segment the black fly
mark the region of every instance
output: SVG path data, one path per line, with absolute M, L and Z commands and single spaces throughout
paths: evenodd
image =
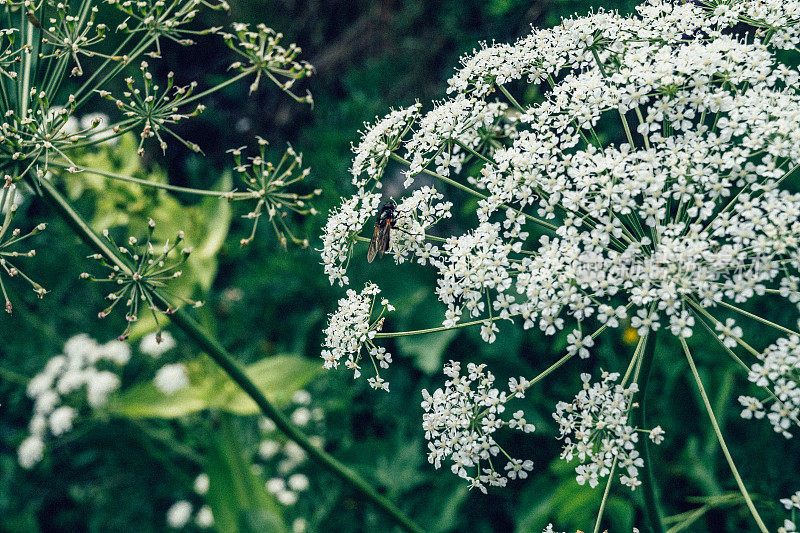
M 391 200 L 384 204 L 378 213 L 374 228 L 372 237 L 370 241 L 367 256 L 367 261 L 371 263 L 374 259 L 376 254 L 382 257 L 386 251 L 390 249 L 390 233 L 396 222 L 396 204 Z

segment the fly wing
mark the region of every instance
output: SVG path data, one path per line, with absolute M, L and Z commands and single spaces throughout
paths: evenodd
M 367 260 L 370 264 L 373 261 L 379 248 L 382 235 L 381 226 L 379 223 L 376 223 L 374 227 L 373 233 L 370 241 L 368 250 L 367 255 Z M 381 250 L 381 256 L 383 253 Z
M 389 250 L 391 244 L 390 241 L 390 230 L 393 224 L 391 219 L 388 219 L 382 224 L 379 238 L 379 242 L 378 251 L 380 256 L 383 257 L 384 253 Z

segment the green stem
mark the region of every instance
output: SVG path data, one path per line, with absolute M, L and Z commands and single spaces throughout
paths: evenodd
M 265 416 L 273 420 L 278 429 L 303 449 L 319 465 L 335 474 L 384 512 L 401 527 L 411 532 L 423 532 L 422 528 L 415 523 L 389 500 L 380 494 L 355 472 L 332 456 L 316 446 L 276 408 L 272 405 L 261 390 L 250 380 L 241 364 L 212 336 L 208 333 L 183 309 L 178 309 L 171 317 L 172 323 L 179 327 L 225 371 L 232 380 L 236 383 L 252 398 Z M 107 259 L 124 270 L 130 271 L 130 267 L 93 231 L 78 213 L 74 211 L 62 194 L 47 180 L 41 180 L 43 194 L 84 242 Z M 155 296 L 168 305 L 172 303 L 159 292 L 154 291 Z
M 800 335 L 800 333 L 787 328 L 744 310 L 720 300 L 719 304 L 730 309 L 746 316 L 750 318 L 772 327 L 786 333 L 790 335 Z
M 183 193 L 204 196 L 210 196 L 220 198 L 225 198 L 229 197 L 233 200 L 249 199 L 255 197 L 254 193 L 248 192 L 219 191 L 191 188 L 173 185 L 167 183 L 155 182 L 151 180 L 136 178 L 122 174 L 112 172 L 99 169 L 79 167 L 79 172 L 82 172 L 140 185 L 179 193 Z M 64 169 L 69 168 L 73 165 L 52 161 L 48 161 L 49 165 Z
M 426 334 L 467 327 L 474 325 L 482 324 L 486 322 L 492 322 L 498 319 L 486 318 L 467 322 L 459 323 L 453 326 L 442 326 L 419 330 L 415 330 L 396 332 L 376 333 L 375 338 L 390 338 Z M 514 317 L 518 315 L 510 315 Z
M 525 110 L 503 85 L 497 83 L 497 86 L 501 92 L 505 95 L 516 109 L 521 113 L 525 113 Z
M 665 532 L 656 496 L 656 488 L 653 474 L 649 443 L 649 436 L 645 436 L 642 440 L 643 444 L 644 476 L 644 486 L 645 518 L 652 533 L 661 533 Z M 646 394 L 653 361 L 655 354 L 656 332 L 649 332 L 646 338 L 641 372 L 642 380 L 640 387 L 640 429 L 648 429 L 646 422 Z
M 608 482 L 607 482 L 598 512 L 598 514 L 593 531 L 593 533 L 599 533 L 600 526 L 606 503 L 610 492 L 610 488 L 614 477 L 615 470 L 617 463 L 617 458 L 615 458 L 608 476 Z
M 768 531 L 753 503 L 726 445 L 709 400 L 692 357 L 685 339 L 681 337 L 680 341 L 688 361 L 690 368 L 717 437 L 720 446 L 733 475 L 751 513 L 760 531 L 764 533 Z

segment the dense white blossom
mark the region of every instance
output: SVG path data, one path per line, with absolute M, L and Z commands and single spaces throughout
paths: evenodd
M 604 11 L 566 20 L 554 29 L 540 29 L 512 44 L 494 44 L 467 56 L 449 86 L 452 96 L 417 116 L 419 106 L 392 112 L 363 134 L 352 173 L 366 172 L 368 180 L 357 180 L 360 192 L 329 218 L 323 254 L 330 280 L 343 280 L 355 233 L 378 205 L 362 208 L 365 185 L 380 176 L 388 152 L 405 150 L 409 179 L 424 171 L 447 180 L 459 175 L 486 196 L 479 203 L 476 226 L 439 244 L 424 231 L 395 232 L 397 243 L 413 243 L 414 251 L 398 245 L 397 260 L 432 264 L 438 273 L 437 295 L 447 307 L 444 326 L 454 326 L 462 317 L 511 318 L 552 335 L 574 321 L 596 320 L 612 328 L 631 317 L 640 335 L 663 328 L 685 339 L 699 326 L 694 307 L 714 310 L 722 302 L 742 304 L 775 283 L 797 303 L 800 196 L 779 187 L 800 159 L 800 95 L 795 89 L 799 72 L 776 61 L 774 49 L 797 41 L 797 33 L 784 5 L 741 2 L 724 14 L 693 3 L 677 4 L 651 0 L 630 17 Z M 515 79 L 542 87 L 543 100 L 527 106 L 490 100 Z M 628 142 L 600 145 L 593 126 L 606 118 L 624 122 Z M 769 45 L 761 29 L 749 41 L 724 32 L 743 17 L 756 27 L 772 29 Z M 731 348 L 740 329 L 725 321 L 719 340 Z M 486 324 L 483 337 L 491 342 L 494 328 Z M 630 305 L 621 307 L 610 300 L 624 298 Z M 531 239 L 533 227 L 546 235 Z M 589 346 L 574 352 L 586 356 Z
M 440 255 L 439 247 L 426 240 L 426 235 L 433 226 L 443 220 L 451 217 L 452 202 L 443 201 L 444 195 L 428 185 L 415 190 L 397 205 L 397 215 L 396 228 L 390 234 L 390 251 L 398 263 L 410 260 L 422 265 L 434 262 Z
M 210 479 L 207 473 L 200 473 L 195 479 L 193 486 L 195 492 L 199 495 L 204 495 L 208 492 L 210 485 Z
M 168 524 L 171 528 L 178 529 L 183 527 L 190 521 L 192 510 L 192 504 L 188 501 L 182 500 L 175 503 L 168 509 L 166 519 Z
M 531 460 L 509 459 L 502 470 L 495 468 L 503 463 L 498 457 L 508 458 L 492 435 L 504 425 L 528 433 L 533 432 L 536 428 L 524 419 L 524 414 L 521 410 L 514 413 L 510 421 L 503 420 L 500 416 L 505 410 L 505 403 L 516 396 L 515 387 L 516 381 L 510 383 L 510 392 L 501 391 L 493 386 L 495 378 L 483 365 L 467 364 L 467 375 L 461 375 L 461 364 L 451 360 L 444 368 L 444 374 L 448 377 L 443 388 L 437 389 L 431 394 L 426 390 L 422 390 L 424 412 L 422 425 L 428 445 L 428 460 L 437 469 L 441 467 L 443 461 L 450 459 L 452 472 L 469 481 L 471 486 L 487 492 L 486 486 L 506 486 L 508 479 L 525 479 L 534 466 Z
M 389 391 L 389 383 L 381 378 L 379 368 L 387 369 L 392 361 L 392 356 L 385 348 L 375 345 L 373 340 L 382 327 L 386 313 L 393 311 L 394 307 L 384 298 L 380 302 L 378 317 L 372 319 L 376 300 L 380 290 L 376 284 L 368 283 L 360 293 L 349 288 L 346 297 L 339 300 L 337 311 L 329 316 L 328 326 L 325 330 L 325 348 L 320 355 L 324 361 L 324 367 L 328 369 L 337 368 L 342 358 L 345 358 L 344 365 L 354 372 L 354 379 L 361 376 L 361 361 L 364 354 L 368 355 L 377 375 L 368 379 L 371 388 Z
M 565 19 L 555 28 L 536 30 L 515 42 L 486 44 L 466 56 L 449 82 L 447 99 L 390 113 L 363 133 L 352 169 L 358 192 L 330 216 L 324 239 L 323 260 L 331 282 L 347 283 L 347 262 L 372 232 L 369 220 L 379 204 L 373 192 L 380 187 L 389 158 L 407 166 L 390 252 L 398 263 L 413 262 L 432 269 L 437 276 L 433 290 L 444 307 L 444 328 L 475 325 L 485 343 L 496 340 L 498 319 L 566 338 L 566 357 L 588 358 L 601 331 L 633 327 L 642 343 L 651 334 L 710 342 L 721 356 L 756 356 L 748 377 L 765 394 L 739 397 L 743 418 L 767 418 L 778 433 L 790 437 L 800 415 L 798 334 L 787 323 L 800 325 L 795 316 L 777 325 L 749 311 L 755 299 L 779 300 L 800 307 L 800 194 L 796 192 L 800 151 L 800 71 L 780 50 L 795 50 L 800 42 L 800 1 L 748 0 L 718 3 L 647 0 L 629 17 L 605 10 Z M 571 404 L 560 402 L 556 414 L 568 459 L 579 457 L 578 480 L 596 486 L 615 466 L 623 483 L 634 489 L 639 483 L 638 431 L 628 424 L 636 383 L 616 384 L 618 373 L 607 373 L 593 386 L 584 375 L 584 388 Z M 437 440 L 432 444 L 436 466 L 452 454 L 456 473 L 482 485 L 505 482 L 496 471 L 464 473 L 477 459 Z M 447 185 L 476 198 L 477 206 L 447 206 Z M 743 338 L 753 322 L 765 327 L 764 341 Z M 447 405 L 442 388 L 424 405 Z M 420 197 L 433 213 L 429 226 L 419 211 Z M 658 445 L 665 437 L 658 425 L 648 435 Z M 451 212 L 462 218 L 451 223 L 433 225 Z M 369 316 L 358 321 L 363 336 L 373 324 Z M 523 395 L 523 377 L 510 388 Z M 425 174 L 426 186 L 416 187 L 415 178 Z M 468 379 L 461 377 L 448 386 L 453 389 Z M 609 123 L 621 134 L 609 138 Z M 439 214 L 430 205 L 446 205 Z
M 603 372 L 602 381 L 591 383 L 591 374 L 582 374 L 583 387 L 571 403 L 559 402 L 553 417 L 559 425 L 560 438 L 565 442 L 561 457 L 569 463 L 577 457 L 579 463 L 576 467 L 577 481 L 582 485 L 588 482 L 591 487 L 597 486 L 601 478 L 608 476 L 615 466 L 623 471 L 619 481 L 633 489 L 641 483 L 638 478 L 639 469 L 644 463 L 635 447 L 638 440 L 638 432 L 628 421 L 633 404 L 632 399 L 638 388 L 635 382 L 626 387 L 616 383 L 620 374 Z M 657 444 L 663 437 L 663 430 L 658 426 L 652 439 Z
M 30 435 L 24 440 L 22 442 L 18 448 L 18 462 L 22 468 L 29 469 L 36 465 L 42 460 L 45 446 L 41 436 L 34 434 Z
M 102 344 L 85 334 L 78 334 L 65 341 L 62 354 L 50 358 L 42 371 L 31 378 L 26 389 L 27 395 L 34 401 L 33 414 L 29 427 L 31 434 L 19 447 L 18 456 L 20 464 L 26 468 L 30 468 L 40 461 L 44 452 L 44 438 L 49 434 L 58 437 L 72 430 L 78 411 L 70 402 L 76 392 L 85 391 L 86 402 L 93 408 L 100 407 L 106 403 L 110 394 L 119 388 L 121 380 L 112 370 L 127 364 L 131 356 L 130 347 L 125 343 L 115 340 Z
M 340 286 L 348 284 L 349 280 L 345 274 L 352 252 L 356 237 L 366 222 L 376 211 L 380 204 L 380 194 L 364 193 L 343 201 L 339 207 L 331 211 L 327 222 L 323 231 L 321 255 L 323 260 L 324 270 L 331 283 L 338 282 Z
M 365 130 L 358 145 L 353 146 L 354 157 L 351 169 L 353 177 L 353 184 L 360 188 L 366 187 L 371 179 L 379 180 L 383 170 L 391 155 L 407 132 L 419 112 L 421 106 L 417 103 L 409 107 L 393 111 L 372 125 L 365 123 Z M 376 181 L 376 186 L 380 188 L 380 181 Z M 366 179 L 361 179 L 362 174 L 366 174 Z
M 198 511 L 195 517 L 195 524 L 199 527 L 203 529 L 210 528 L 214 525 L 214 519 L 213 514 L 211 508 L 207 505 L 203 505 Z
M 26 389 L 27 395 L 33 402 L 33 412 L 28 428 L 30 436 L 21 443 L 17 453 L 20 466 L 31 468 L 43 458 L 45 445 L 47 436 L 60 437 L 71 431 L 88 409 L 102 409 L 108 404 L 111 397 L 122 385 L 121 372 L 131 359 L 131 348 L 128 343 L 116 340 L 101 344 L 86 334 L 81 333 L 70 338 L 64 343 L 63 352 L 49 359 L 42 370 L 30 379 Z M 171 393 L 189 384 L 184 364 L 175 364 L 162 367 L 156 374 L 155 385 L 164 392 Z M 144 354 L 151 346 L 144 340 L 140 346 Z M 174 342 L 165 332 L 164 343 Z
M 800 336 L 781 337 L 758 355 L 759 362 L 753 364 L 748 375 L 748 380 L 769 392 L 769 396 L 762 401 L 750 396 L 740 396 L 739 401 L 743 408 L 741 416 L 746 419 L 767 417 L 776 432 L 781 434 L 787 439 L 792 437 L 792 430 L 796 429 L 800 424 Z M 764 403 L 770 404 L 768 413 Z

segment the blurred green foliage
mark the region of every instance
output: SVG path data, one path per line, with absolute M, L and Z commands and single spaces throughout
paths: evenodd
M 573 362 L 534 389 L 524 401 L 538 432 L 503 444 L 536 462 L 532 477 L 485 496 L 471 491 L 445 469 L 437 472 L 427 463 L 420 424 L 420 390 L 439 387 L 442 362 L 449 359 L 486 361 L 502 382 L 512 375 L 532 375 L 549 365 L 565 347 L 566 333 L 550 338 L 501 324 L 497 342 L 487 346 L 473 329 L 400 339 L 386 348 L 397 355 L 390 374 L 392 394 L 378 394 L 341 371 L 319 375 L 321 331 L 342 290 L 328 285 L 314 249 L 324 215 L 302 222 L 312 248 L 283 250 L 265 227 L 249 247 L 239 248 L 250 229 L 236 205 L 210 198 L 200 201 L 89 175 L 64 177 L 71 199 L 97 230 L 109 227 L 121 235 L 143 234 L 148 216 L 155 219 L 162 239 L 183 228 L 195 249 L 180 292 L 208 300 L 197 316 L 240 360 L 279 405 L 286 405 L 294 390 L 305 386 L 325 412 L 325 448 L 365 477 L 430 531 L 541 531 L 550 521 L 568 532 L 592 527 L 601 493 L 576 484 L 572 467 L 558 460 L 559 446 L 550 414 L 556 402 L 573 396 L 581 372 L 622 366 L 632 348 L 623 338 L 601 337 L 592 360 Z M 150 384 L 133 384 L 137 362 L 125 377 L 126 392 L 113 399 L 103 419 L 82 420 L 71 434 L 50 446 L 42 464 L 30 472 L 17 467 L 16 448 L 25 435 L 32 406 L 24 386 L 71 336 L 85 331 L 102 342 L 115 337 L 124 327 L 119 317 L 96 320 L 104 298 L 101 288 L 78 280 L 89 253 L 65 225 L 49 217 L 49 206 L 30 196 L 21 208 L 28 223 L 53 222 L 38 239 L 30 274 L 51 292 L 40 301 L 32 293 L 19 294 L 14 315 L 0 321 L 0 531 L 166 531 L 165 512 L 176 500 L 192 497 L 192 481 L 200 471 L 208 472 L 212 485 L 207 497 L 220 531 L 289 531 L 295 517 L 305 517 L 311 531 L 389 531 L 386 519 L 324 470 L 310 469 L 311 487 L 292 508 L 281 507 L 263 485 L 275 472 L 253 470 L 253 455 L 260 439 L 253 416 L 254 408 L 177 330 L 178 350 L 173 359 L 189 362 L 192 387 L 166 398 Z M 151 152 L 139 159 L 133 138 L 123 137 L 117 146 L 84 156 L 95 167 L 179 185 L 226 189 L 230 182 L 228 149 L 246 144 L 258 133 L 271 141 L 276 158 L 288 142 L 304 153 L 312 185 L 325 191 L 317 209 L 324 213 L 349 191 L 350 146 L 362 124 L 394 106 L 440 98 L 459 57 L 483 40 L 510 41 L 526 33 L 531 25 L 556 25 L 562 16 L 587 12 L 593 3 L 507 0 L 413 1 L 238 0 L 232 3 L 231 16 L 208 14 L 204 23 L 266 22 L 303 47 L 303 56 L 318 69 L 307 84 L 316 99 L 313 111 L 270 89 L 247 97 L 247 82 L 213 95 L 203 116 L 182 126 L 182 136 L 199 142 L 208 157 L 200 157 L 175 145 L 166 160 Z M 649 417 L 667 430 L 667 441 L 654 451 L 663 508 L 668 515 L 697 510 L 689 531 L 749 531 L 751 526 L 710 427 L 677 345 L 670 340 L 658 346 L 658 372 L 650 381 Z M 724 424 L 738 417 L 736 398 L 747 382 L 729 363 L 696 353 L 717 412 L 751 494 L 783 497 L 797 490 L 786 474 L 800 470 L 796 445 L 774 436 L 767 424 Z M 443 311 L 430 290 L 430 272 L 384 261 L 352 268 L 353 284 L 376 280 L 399 311 L 389 320 L 391 329 L 416 329 L 440 324 Z M 222 79 L 230 59 L 222 42 L 202 40 L 203 61 L 196 61 L 196 50 L 166 45 L 156 68 L 175 70 L 177 81 Z M 603 525 L 611 531 L 628 531 L 642 519 L 640 495 L 614 485 Z M 756 502 L 773 525 L 782 514 L 775 503 L 761 499 Z M 758 314 L 773 320 L 789 310 L 764 306 Z M 601 5 L 630 12 L 635 2 L 621 1 Z M 138 336 L 154 327 L 142 319 Z M 476 204 L 464 201 L 461 209 L 474 209 Z

